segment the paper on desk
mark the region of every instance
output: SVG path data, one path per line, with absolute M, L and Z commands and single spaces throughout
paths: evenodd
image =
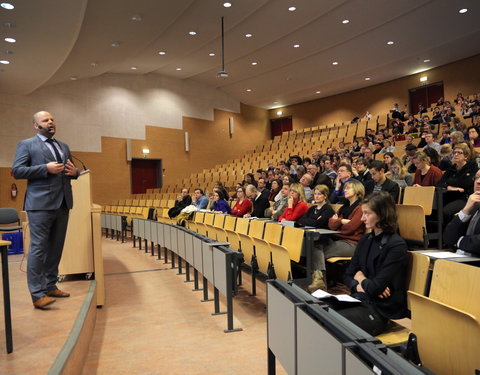
M 331 294 L 320 289 L 312 293 L 312 297 L 313 296 L 320 299 L 329 298 L 334 298 L 342 302 L 361 302 L 361 301 L 346 294 L 334 295 Z
M 438 252 L 422 252 L 422 254 L 426 255 L 433 258 L 441 259 L 458 258 L 462 257 L 466 257 L 466 255 L 455 253 L 450 252 L 446 251 L 440 251 Z

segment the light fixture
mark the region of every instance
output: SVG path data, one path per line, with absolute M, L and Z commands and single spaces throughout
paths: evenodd
M 426 59 L 422 61 L 425 63 L 427 63 L 431 61 L 430 59 Z
M 461 14 L 463 14 L 469 11 L 468 10 L 467 8 L 463 8 L 459 10 L 460 15 Z
M 210 57 L 214 57 L 215 55 L 215 53 L 209 53 L 209 54 Z
M 185 151 L 188 152 L 189 152 L 190 148 L 189 138 L 189 134 L 190 133 L 186 132 L 184 134 L 185 147 Z
M 229 117 L 229 135 L 232 136 L 234 135 L 234 117 Z
M 10 61 L 6 60 L 0 60 L 0 64 L 6 65 L 10 64 Z
M 393 45 L 394 43 L 394 41 L 389 41 L 388 40 L 387 45 Z
M 224 4 L 223 2 L 223 6 L 227 8 L 231 7 L 233 5 L 229 2 L 225 2 Z
M 131 18 L 131 20 L 135 22 L 139 22 L 142 21 L 142 17 L 139 15 L 133 15 Z
M 294 44 L 293 47 L 295 48 L 299 48 L 300 46 L 300 44 Z
M 296 7 L 292 6 L 287 9 L 292 12 L 296 10 Z
M 197 32 L 195 31 L 189 31 L 189 33 L 188 34 L 193 36 L 197 35 Z
M 337 61 L 335 61 L 331 63 L 333 64 L 331 65 L 335 65 L 335 66 L 339 64 Z
M 119 47 L 121 43 L 117 41 L 111 43 L 111 47 L 117 48 Z
M 247 38 L 250 38 L 254 35 L 250 33 L 246 33 L 248 34 L 245 34 L 246 39 Z
M 78 76 L 71 76 L 70 79 L 71 80 L 73 81 L 78 80 Z
M 253 90 L 249 88 L 245 90 L 248 92 L 251 92 Z
M 319 94 L 321 93 L 321 91 L 317 91 L 314 93 Z
M 342 20 L 343 25 L 344 24 L 347 24 L 351 21 L 347 19 L 343 19 L 345 20 Z
M 144 159 L 145 158 L 147 158 L 147 157 L 150 152 L 151 151 L 147 148 L 143 148 L 142 151 Z
M 177 67 L 176 69 L 177 71 L 181 71 L 183 69 L 181 67 Z
M 130 69 L 133 70 L 137 70 L 137 67 L 135 66 L 131 66 Z
M 16 39 L 9 37 L 4 38 L 5 41 L 9 43 L 15 43 L 16 41 Z
M 421 77 L 420 78 L 420 82 L 424 82 L 428 81 L 428 77 L 427 76 L 423 76 Z
M 273 104 L 278 104 L 278 101 L 274 101 Z
M 221 69 L 216 75 L 217 78 L 221 78 L 226 79 L 229 75 L 225 68 L 225 50 L 224 45 L 225 41 L 224 34 L 224 18 L 222 15 L 221 20 Z
M 278 111 L 275 113 L 279 116 L 280 116 L 284 113 L 282 111 Z
M 366 77 L 365 80 L 368 81 L 372 79 L 370 77 Z
M 254 66 L 258 64 L 259 63 L 255 61 L 250 64 Z
M 5 9 L 10 10 L 14 9 L 14 5 L 10 3 L 4 2 L 3 1 L 0 5 L 1 7 Z

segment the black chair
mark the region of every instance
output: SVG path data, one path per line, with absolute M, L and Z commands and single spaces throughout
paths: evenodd
M 0 208 L 0 232 L 22 231 L 22 225 L 21 227 L 20 221 L 17 210 L 13 208 Z M 14 223 L 18 224 L 15 226 L 3 226 L 5 225 L 12 224 Z

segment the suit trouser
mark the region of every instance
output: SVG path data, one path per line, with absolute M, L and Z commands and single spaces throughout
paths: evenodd
M 62 254 L 68 222 L 69 210 L 63 203 L 60 208 L 55 210 L 38 210 L 28 211 L 28 215 L 30 231 L 30 247 L 28 256 L 27 275 L 27 280 L 30 293 L 33 301 L 45 296 L 47 292 L 56 289 L 58 273 L 58 267 Z

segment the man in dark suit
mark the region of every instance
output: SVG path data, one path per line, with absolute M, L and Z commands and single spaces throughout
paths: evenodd
M 34 306 L 40 309 L 44 309 L 56 300 L 51 297 L 69 297 L 69 293 L 57 289 L 58 266 L 61 258 L 68 223 L 69 211 L 73 205 L 73 200 L 70 179 L 78 177 L 79 171 L 71 161 L 71 155 L 68 145 L 53 138 L 56 131 L 56 126 L 52 115 L 44 110 L 33 115 L 33 123 L 37 134 L 33 137 L 22 141 L 18 144 L 12 169 L 14 178 L 28 180 L 24 207 L 28 214 L 31 242 L 28 256 L 27 279 Z
M 357 162 L 356 171 L 357 172 L 356 176 L 354 171 L 355 178 L 364 184 L 364 187 L 368 181 L 372 181 L 372 178 L 370 172 L 368 168 L 368 164 L 369 164 L 367 160 L 363 158 L 358 158 Z
M 264 218 L 265 214 L 264 213 L 266 209 L 270 207 L 270 203 L 266 197 L 259 192 L 257 188 L 253 185 L 248 185 L 246 189 L 246 194 L 252 202 L 253 206 L 253 210 L 251 214 L 244 215 L 244 217 L 251 217 Z
M 369 164 L 369 168 L 372 180 L 365 183 L 365 192 L 366 196 L 375 191 L 385 191 L 389 193 L 392 197 L 395 203 L 397 203 L 399 198 L 400 190 L 399 185 L 395 182 L 387 178 L 385 174 L 385 165 L 382 161 L 374 160 Z
M 474 191 L 469 197 L 465 206 L 448 224 L 444 232 L 444 240 L 447 245 L 457 248 L 457 252 L 467 255 L 471 254 L 480 255 L 480 170 L 476 172 L 474 182 Z

